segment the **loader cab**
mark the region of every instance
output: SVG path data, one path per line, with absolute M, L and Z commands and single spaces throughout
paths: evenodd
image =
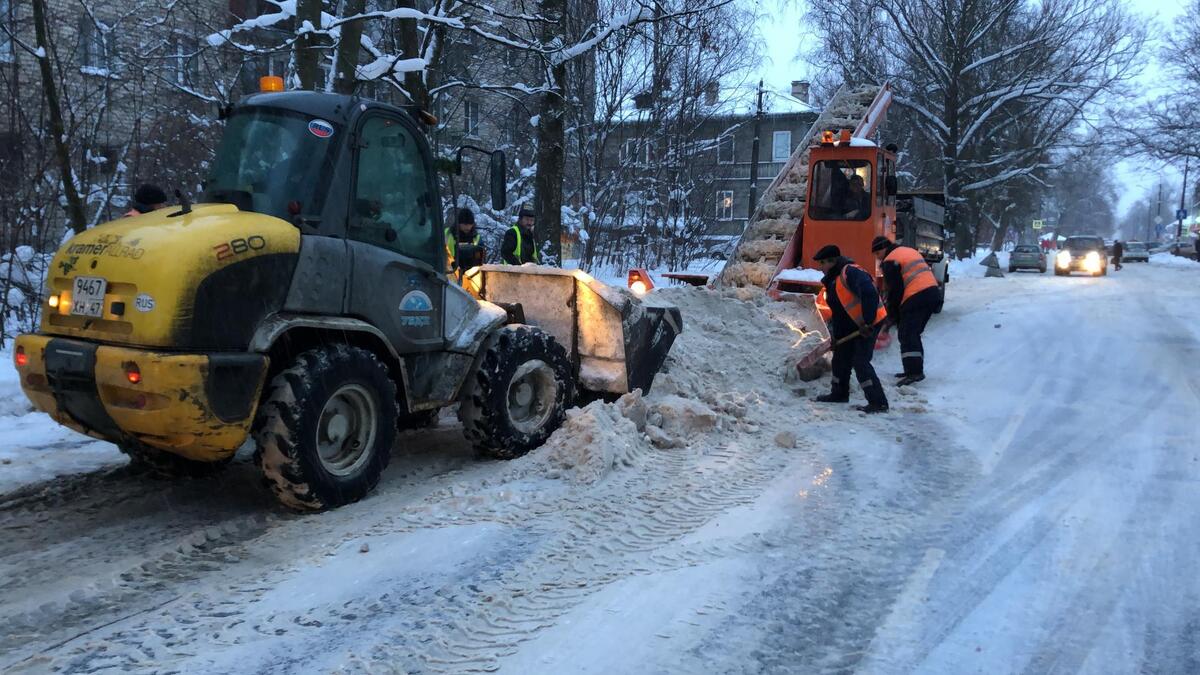
M 878 265 L 870 251 L 870 242 L 875 236 L 882 235 L 894 238 L 896 210 L 895 154 L 865 139 L 851 138 L 848 132 L 837 135 L 827 131 L 820 140 L 820 145 L 812 148 L 810 156 L 807 204 L 803 227 L 802 249 L 796 264 L 812 268 L 812 254 L 827 244 L 836 244 L 845 256 L 879 276 Z

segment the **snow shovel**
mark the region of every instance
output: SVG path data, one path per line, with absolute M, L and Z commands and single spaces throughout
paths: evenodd
M 839 346 L 855 338 L 862 336 L 861 329 L 834 342 L 828 339 L 823 342 L 816 348 L 799 360 L 796 365 L 797 372 L 801 372 L 814 366 L 824 354 L 830 352 L 834 347 Z

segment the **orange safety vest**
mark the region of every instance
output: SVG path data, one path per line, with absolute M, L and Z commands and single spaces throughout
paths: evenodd
M 848 264 L 843 269 L 841 273 L 835 281 L 835 292 L 843 308 L 856 324 L 860 324 L 864 322 L 860 298 L 855 295 L 846 282 L 848 267 L 854 267 L 867 273 L 864 269 L 855 264 Z M 823 286 L 816 300 L 816 306 L 820 315 L 828 322 L 832 316 L 832 311 L 827 304 L 826 291 Z M 880 324 L 888 316 L 883 302 L 879 302 L 877 308 L 874 325 Z
M 910 247 L 898 246 L 891 251 L 885 258 L 885 262 L 893 262 L 899 265 L 904 287 L 903 292 L 902 303 L 924 290 L 938 285 L 932 270 L 918 251 Z

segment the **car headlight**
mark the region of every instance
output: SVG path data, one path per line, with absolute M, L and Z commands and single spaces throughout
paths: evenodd
M 1066 251 L 1062 251 L 1057 254 L 1056 258 L 1056 262 L 1059 267 L 1066 267 L 1070 264 L 1071 258 L 1070 253 Z
M 1099 256 L 1098 252 L 1094 251 L 1089 251 L 1085 257 L 1085 261 L 1089 263 L 1099 263 Z

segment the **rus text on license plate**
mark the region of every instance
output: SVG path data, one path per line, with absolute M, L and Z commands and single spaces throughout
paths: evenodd
M 74 278 L 74 283 L 71 300 L 72 300 L 71 313 L 75 315 L 100 318 L 103 314 L 104 304 L 104 296 L 106 291 L 107 283 L 106 279 L 95 277 L 81 277 Z

